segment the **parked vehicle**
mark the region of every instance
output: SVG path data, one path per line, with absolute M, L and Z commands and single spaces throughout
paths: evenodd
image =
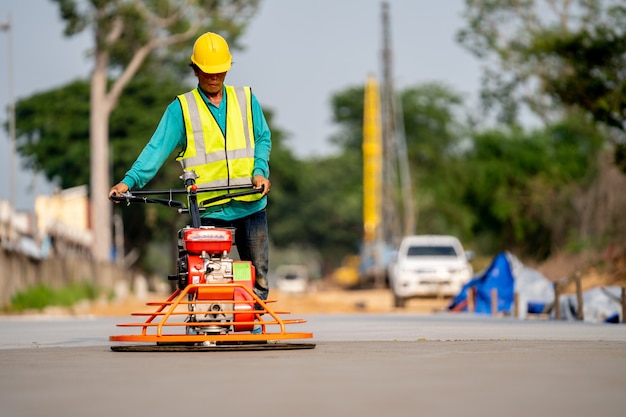
M 391 265 L 389 270 L 390 286 L 394 296 L 394 303 L 396 307 L 404 307 L 408 299 L 421 296 L 454 296 L 461 290 L 462 286 L 472 278 L 473 269 L 469 261 L 472 257 L 471 252 L 465 252 L 461 243 L 455 236 L 437 235 L 419 235 L 405 237 L 400 244 L 395 262 Z
M 288 293 L 306 293 L 309 284 L 308 269 L 303 265 L 280 265 L 276 271 L 276 284 L 279 290 Z

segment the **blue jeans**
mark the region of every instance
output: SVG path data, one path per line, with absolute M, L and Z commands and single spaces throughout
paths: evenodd
M 269 290 L 268 275 L 269 263 L 269 241 L 266 214 L 265 209 L 241 219 L 226 221 L 214 219 L 202 218 L 201 222 L 203 226 L 228 227 L 235 228 L 235 243 L 241 260 L 250 261 L 255 268 L 256 274 L 256 279 L 254 292 L 260 299 L 265 300 L 268 298 Z

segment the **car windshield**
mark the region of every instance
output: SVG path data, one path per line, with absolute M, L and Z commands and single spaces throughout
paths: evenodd
M 300 276 L 296 273 L 291 272 L 287 273 L 286 273 L 284 277 L 287 280 L 294 280 L 298 278 Z
M 407 256 L 410 257 L 436 256 L 457 257 L 457 254 L 453 246 L 444 245 L 436 246 L 431 245 L 429 246 L 410 246 L 408 249 Z

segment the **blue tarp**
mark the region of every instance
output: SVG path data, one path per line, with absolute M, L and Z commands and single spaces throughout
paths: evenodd
M 468 311 L 468 296 L 470 291 L 475 291 L 475 312 L 480 313 L 491 314 L 491 297 L 492 289 L 497 289 L 498 295 L 497 308 L 499 312 L 512 313 L 514 294 L 515 282 L 512 270 L 506 252 L 500 252 L 494 259 L 489 267 L 485 270 L 478 274 L 462 288 L 458 295 L 453 299 L 448 309 L 454 311 Z
M 475 313 L 491 314 L 491 295 L 494 288 L 498 291 L 497 312 L 512 315 L 514 306 L 514 293 L 518 295 L 519 308 L 518 317 L 523 318 L 528 314 L 550 314 L 553 318 L 555 314 L 554 303 L 554 284 L 537 271 L 526 267 L 513 255 L 508 252 L 500 252 L 493 260 L 489 267 L 475 276 L 461 290 L 448 306 L 448 310 L 458 312 L 468 312 L 468 296 L 472 290 L 475 294 Z M 620 295 L 622 289 L 618 287 L 598 287 L 583 292 L 583 315 L 585 321 L 598 323 L 605 322 L 614 323 L 620 321 L 621 305 Z M 561 295 L 559 308 L 563 319 L 576 319 L 578 307 L 575 295 Z

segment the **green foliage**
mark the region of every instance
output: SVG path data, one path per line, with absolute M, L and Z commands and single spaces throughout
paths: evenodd
M 62 189 L 88 183 L 89 141 L 89 85 L 82 81 L 75 81 L 62 88 L 38 94 L 17 102 L 16 109 L 17 150 L 25 159 L 27 167 L 43 172 L 49 180 L 58 182 Z
M 86 28 L 88 21 L 81 16 L 78 9 L 78 3 L 74 0 L 51 0 L 54 2 L 58 3 L 61 18 L 67 23 L 63 33 L 68 37 L 81 32 Z
M 606 20 L 599 22 L 592 27 L 581 27 L 577 32 L 567 32 L 548 30 L 535 39 L 533 46 L 535 55 L 540 59 L 552 62 L 553 69 L 544 76 L 544 91 L 563 105 L 584 109 L 595 120 L 621 132 L 621 141 L 615 149 L 615 162 L 626 174 L 626 160 L 622 155 L 621 149 L 626 141 L 626 75 L 624 71 L 626 61 L 626 6 L 615 6 L 606 12 Z
M 110 119 L 110 142 L 111 146 L 113 179 L 117 180 L 121 179 L 149 140 L 166 108 L 178 95 L 191 89 L 191 85 L 185 85 L 174 79 L 153 75 L 141 75 L 134 78 L 126 89 Z M 165 166 L 168 171 L 173 170 L 177 171 L 156 177 L 150 185 L 155 188 L 166 188 L 173 184 L 180 185 L 178 178 L 182 170 L 179 164 L 172 163 Z
M 462 138 L 460 124 L 456 114 L 461 110 L 462 98 L 445 85 L 438 83 L 428 83 L 408 88 L 401 93 L 401 99 L 403 111 L 403 116 L 407 148 L 412 163 L 420 170 L 426 171 L 438 165 L 440 160 L 449 157 L 458 150 Z
M 48 179 L 56 181 L 63 189 L 89 183 L 89 84 L 83 81 L 76 81 L 68 85 L 52 91 L 38 94 L 18 102 L 16 107 L 18 140 L 18 150 L 30 167 L 43 172 Z M 192 87 L 183 85 L 175 79 L 145 75 L 139 75 L 129 84 L 110 120 L 110 143 L 112 160 L 110 184 L 119 181 L 124 175 L 150 138 L 164 110 L 176 95 Z M 131 211 L 116 207 L 124 219 L 127 248 L 141 248 L 146 251 L 150 242 L 171 238 L 176 232 L 176 214 L 172 209 L 137 205 Z M 171 158 L 152 181 L 150 187 L 156 189 L 179 188 L 181 167 Z M 151 273 L 150 263 L 140 264 Z
M 487 64 L 483 78 L 482 99 L 487 109 L 499 109 L 500 120 L 507 124 L 516 122 L 520 107 L 525 105 L 544 121 L 555 111 L 560 112 L 563 108 L 550 99 L 566 106 L 578 106 L 590 112 L 596 120 L 624 130 L 625 78 L 623 71 L 626 53 L 626 8 L 621 0 L 591 0 L 576 2 L 565 0 L 552 1 L 516 0 L 466 0 L 465 18 L 468 24 L 457 34 L 459 42 Z
M 301 204 L 297 213 L 302 220 L 301 238 L 305 242 L 305 246 L 317 249 L 327 265 L 338 265 L 345 254 L 353 253 L 357 250 L 362 234 L 362 166 L 360 153 L 348 151 L 341 155 L 324 159 L 314 159 L 306 162 L 301 177 L 302 185 Z
M 106 205 L 107 178 L 111 173 L 106 168 L 109 158 L 109 132 L 103 125 L 110 125 L 111 112 L 116 109 L 123 91 L 142 69 L 145 74 L 159 74 L 160 80 L 181 79 L 183 63 L 188 63 L 191 49 L 190 43 L 200 34 L 207 31 L 219 31 L 228 41 L 232 50 L 241 47 L 237 42 L 258 7 L 258 0 L 198 0 L 191 2 L 184 0 L 156 0 L 138 1 L 116 0 L 56 0 L 65 24 L 65 35 L 71 36 L 88 29 L 92 32 L 95 43 L 92 53 L 94 64 L 91 79 L 90 104 L 90 117 L 92 124 L 89 135 L 92 146 L 89 150 L 91 168 L 90 179 L 93 219 L 93 231 L 95 236 L 94 255 L 97 259 L 108 259 L 112 219 Z M 110 82 L 106 87 L 102 81 L 108 78 Z M 184 44 L 185 48 L 176 47 Z
M 121 179 L 150 139 L 166 107 L 177 97 L 175 96 L 192 88 L 170 78 L 140 75 L 133 80 L 127 88 L 110 120 L 112 158 L 113 162 L 111 184 L 115 183 Z M 161 257 L 167 259 L 171 272 L 175 251 L 175 242 L 173 238 L 183 221 L 176 211 L 170 208 L 152 205 L 135 205 L 131 211 L 117 205 L 114 209 L 123 215 L 127 249 L 140 248 L 142 254 L 153 253 L 163 249 L 162 242 L 169 242 L 169 249 L 162 253 Z M 157 174 L 145 188 L 150 189 L 161 189 L 180 188 L 181 184 L 179 177 L 183 171 L 173 154 L 165 163 Z M 150 261 L 149 257 L 141 257 L 139 265 L 142 269 L 150 273 L 161 270 L 162 263 L 158 264 Z
M 340 129 L 339 133 L 333 136 L 330 141 L 341 148 L 345 151 L 350 150 L 361 152 L 363 133 L 364 90 L 363 86 L 357 87 L 350 87 L 333 95 L 331 102 L 333 117 L 333 122 L 339 125 Z
M 139 2 L 115 0 L 90 0 L 86 1 L 68 0 L 51 0 L 59 5 L 59 15 L 65 23 L 64 35 L 73 36 L 91 28 L 95 35 L 97 52 L 107 51 L 110 57 L 110 69 L 119 70 L 125 68 L 141 48 L 150 43 L 158 43 L 163 46 L 186 44 L 198 34 L 208 31 L 218 31 L 228 40 L 231 49 L 241 49 L 239 41 L 248 23 L 259 7 L 259 0 L 232 0 L 228 1 L 200 0 L 192 2 L 184 0 L 152 0 Z M 153 57 L 153 65 L 158 59 L 163 65 L 161 71 L 174 71 L 189 60 L 189 48 L 172 48 L 159 57 Z
M 528 131 L 515 127 L 472 131 L 462 120 L 462 100 L 455 92 L 439 84 L 427 84 L 408 88 L 401 93 L 408 152 L 416 199 L 418 233 L 450 233 L 458 236 L 479 252 L 491 254 L 501 250 L 512 250 L 526 257 L 543 259 L 555 249 L 569 244 L 573 229 L 581 221 L 575 198 L 596 178 L 598 156 L 606 139 L 606 134 L 581 112 L 571 111 L 563 118 L 543 128 Z M 320 248 L 327 263 L 332 263 L 348 254 L 356 252 L 362 230 L 362 162 L 359 150 L 362 119 L 362 95 L 358 89 L 350 88 L 334 97 L 335 114 L 341 128 L 334 141 L 343 147 L 343 151 L 338 157 L 304 162 L 309 168 L 302 175 L 307 190 L 317 190 L 315 199 L 297 211 L 309 224 L 302 226 L 302 234 L 310 247 Z
M 304 192 L 300 179 L 303 171 L 303 163 L 294 156 L 290 149 L 286 146 L 287 136 L 273 121 L 273 112 L 269 110 L 264 110 L 265 117 L 272 132 L 272 149 L 270 163 L 270 176 L 272 184 L 272 190 L 268 200 L 268 207 L 267 214 L 272 242 L 279 247 L 287 247 L 294 243 L 301 242 L 301 233 L 303 220 L 298 211 L 303 202 L 301 198 Z
M 527 44 L 533 33 L 534 28 L 540 25 L 541 21 L 536 2 L 532 0 L 466 0 L 466 8 L 463 15 L 467 23 L 457 34 L 457 40 L 478 58 L 486 63 L 482 78 L 481 97 L 485 112 L 496 110 L 499 121 L 507 125 L 516 123 L 519 115 L 520 107 L 527 106 L 544 111 L 543 103 L 538 99 L 533 88 L 527 86 L 542 66 L 528 58 Z
M 49 306 L 71 307 L 79 301 L 84 300 L 95 300 L 99 293 L 97 288 L 92 283 L 73 283 L 67 286 L 59 288 L 52 288 L 42 284 L 35 285 L 23 291 L 17 292 L 11 299 L 11 303 L 6 307 L 7 311 L 19 312 L 32 309 L 40 311 Z
M 548 256 L 555 247 L 566 245 L 571 234 L 571 228 L 578 220 L 572 197 L 579 190 L 585 188 L 597 173 L 597 158 L 606 137 L 583 114 L 574 111 L 567 117 L 546 127 L 527 132 L 518 127 L 471 131 L 462 121 L 462 98 L 444 85 L 433 83 L 408 88 L 401 93 L 408 154 L 415 188 L 418 233 L 448 233 L 457 235 L 481 252 L 488 253 L 508 249 L 538 259 Z M 328 260 L 354 252 L 361 235 L 361 212 L 362 198 L 360 144 L 362 117 L 362 89 L 349 88 L 334 97 L 335 118 L 341 129 L 334 139 L 344 150 L 340 156 L 323 161 L 311 161 L 316 175 L 307 175 L 329 196 L 319 197 L 301 210 L 307 220 L 318 213 L 317 218 L 322 220 L 308 226 L 308 237 L 314 246 L 334 248 L 323 257 Z M 341 174 L 333 169 L 335 162 L 342 170 Z
M 18 101 L 16 108 L 18 151 L 26 160 L 28 167 L 44 173 L 49 180 L 58 182 L 62 189 L 89 183 L 89 84 L 83 81 L 75 81 L 65 86 L 48 92 L 36 94 L 26 99 Z M 118 107 L 112 114 L 110 131 L 114 178 L 121 178 L 151 136 L 164 109 L 179 93 L 187 88 L 175 80 L 145 76 L 138 76 L 127 86 L 127 94 L 122 97 Z
M 506 248 L 536 259 L 547 257 L 555 248 L 571 247 L 581 241 L 576 229 L 580 223 L 579 197 L 597 177 L 597 159 L 610 136 L 594 120 L 623 132 L 626 7 L 616 0 L 579 1 L 573 14 L 564 1 L 466 0 L 467 25 L 459 34 L 460 42 L 487 63 L 482 96 L 488 108 L 499 108 L 501 125 L 495 128 L 475 130 L 462 118 L 465 110 L 461 95 L 439 82 L 412 86 L 399 93 L 415 198 L 418 233 L 448 233 L 457 235 L 473 249 L 489 254 Z M 271 179 L 273 184 L 267 213 L 272 243 L 277 250 L 289 251 L 295 248 L 323 260 L 325 272 L 338 265 L 345 255 L 357 253 L 362 233 L 362 162 L 363 86 L 352 86 L 332 96 L 332 113 L 339 132 L 330 139 L 341 151 L 331 157 L 300 160 L 291 152 L 286 134 L 274 125 L 272 111 L 264 110 L 272 131 Z M 36 95 L 17 104 L 19 150 L 29 163 L 65 188 L 88 183 L 89 85 L 78 80 L 58 90 Z M 110 119 L 112 183 L 120 179 L 148 141 L 165 108 L 177 94 L 186 91 L 188 48 L 172 48 L 171 52 L 153 57 L 144 64 L 142 74 L 128 85 Z M 133 205 L 132 209 L 115 206 L 123 216 L 128 248 L 141 250 L 140 267 L 148 271 L 166 268 L 164 259 L 174 260 L 174 237 L 186 219 L 166 207 Z M 106 45 L 112 56 L 112 67 L 118 69 L 149 33 L 141 24 L 125 33 L 122 43 Z M 58 0 L 70 34 L 86 29 L 89 14 L 76 6 L 81 2 Z M 147 187 L 153 189 L 179 188 L 180 166 L 171 158 Z M 232 20 L 218 13 L 212 21 L 213 28 L 223 27 L 234 46 L 249 14 Z M 545 126 L 528 131 L 517 126 L 517 111 L 525 104 L 545 121 Z M 115 19 L 144 22 L 145 16 L 136 10 L 115 9 L 122 13 L 101 21 L 107 29 Z M 210 10 L 231 4 L 252 13 L 258 2 L 213 2 L 201 2 Z M 156 0 L 141 3 L 163 17 L 174 2 Z M 616 163 L 626 168 L 626 148 L 622 137 L 615 150 Z M 98 10 L 104 2 L 92 0 L 87 5 Z M 184 30 L 184 22 L 170 30 Z M 584 235 L 585 242 L 599 241 Z
M 459 236 L 466 242 L 474 242 L 475 249 L 488 253 L 503 249 L 518 249 L 529 256 L 546 257 L 555 246 L 567 244 L 576 216 L 571 197 L 594 177 L 597 153 L 602 147 L 604 136 L 579 112 L 546 128 L 528 132 L 515 128 L 472 132 L 461 121 L 462 99 L 447 87 L 435 83 L 410 87 L 401 93 L 408 153 L 414 185 L 419 233 L 451 233 Z M 279 250 L 299 248 L 321 257 L 327 270 L 339 264 L 344 256 L 357 252 L 362 232 L 362 163 L 361 148 L 363 89 L 350 88 L 335 97 L 335 116 L 340 129 L 335 139 L 344 151 L 332 157 L 298 160 L 290 151 L 286 134 L 273 123 L 273 111 L 264 111 L 272 132 L 271 178 L 274 185 L 269 199 L 268 218 L 272 243 Z M 86 159 L 88 144 L 84 139 L 88 133 L 85 121 L 86 108 L 72 107 L 87 99 L 87 84 L 76 82 L 56 92 L 38 95 L 18 104 L 21 151 L 53 178 L 60 177 L 65 187 L 78 185 L 88 177 Z M 174 81 L 143 76 L 132 81 L 111 119 L 113 182 L 122 177 L 150 137 L 164 109 L 176 95 L 187 88 Z M 135 205 L 130 209 L 115 205 L 115 210 L 123 216 L 127 248 L 141 250 L 139 267 L 149 272 L 170 273 L 174 268 L 176 232 L 186 221 L 173 210 L 155 205 Z M 180 167 L 172 156 L 148 187 L 154 189 L 179 188 Z M 68 95 L 75 98 L 53 112 L 49 109 L 53 101 L 62 102 Z M 67 156 L 83 162 L 74 166 Z
M 596 162 L 603 138 L 602 134 L 582 119 L 573 116 L 545 129 L 526 132 L 516 129 L 507 132 L 494 130 L 475 135 L 473 148 L 468 152 L 464 163 L 465 177 L 472 180 L 465 183 L 464 201 L 467 206 L 472 208 L 477 220 L 473 227 L 473 233 L 477 236 L 486 235 L 491 242 L 490 251 L 516 248 L 524 254 L 540 259 L 549 255 L 554 247 L 564 246 L 568 226 L 575 223 L 576 219 L 570 196 L 572 189 L 586 184 L 596 171 Z
M 594 27 L 592 34 L 588 28 L 576 33 L 547 33 L 536 42 L 537 54 L 541 59 L 551 59 L 557 62 L 555 70 L 546 76 L 544 90 L 568 106 L 579 106 L 590 112 L 596 120 L 621 130 L 626 130 L 626 75 L 623 70 L 626 65 L 626 31 L 622 28 L 626 23 L 626 17 L 621 26 L 604 26 Z
M 469 236 L 471 228 L 471 212 L 459 204 L 461 193 L 456 180 L 458 167 L 454 157 L 460 152 L 462 135 L 458 115 L 462 100 L 459 95 L 440 83 L 429 83 L 405 89 L 400 95 L 406 132 L 407 149 L 416 191 L 419 209 L 419 220 L 418 229 L 426 233 L 456 233 Z M 332 100 L 334 120 L 339 126 L 339 131 L 331 140 L 343 149 L 341 155 L 322 161 L 316 160 L 310 161 L 310 184 L 306 189 L 321 190 L 315 194 L 315 199 L 303 207 L 307 219 L 320 219 L 306 226 L 311 246 L 324 248 L 326 261 L 336 264 L 346 255 L 356 252 L 362 237 L 362 204 L 363 200 L 362 163 L 363 87 L 351 87 L 334 95 Z M 383 204 L 394 204 L 386 200 Z
M 459 200 L 462 193 L 463 175 L 460 158 L 462 154 L 463 127 L 459 119 L 461 114 L 462 98 L 448 87 L 439 83 L 428 83 L 407 88 L 401 94 L 406 141 L 418 212 L 417 229 L 418 233 L 448 233 L 457 235 L 469 240 L 473 214 Z

